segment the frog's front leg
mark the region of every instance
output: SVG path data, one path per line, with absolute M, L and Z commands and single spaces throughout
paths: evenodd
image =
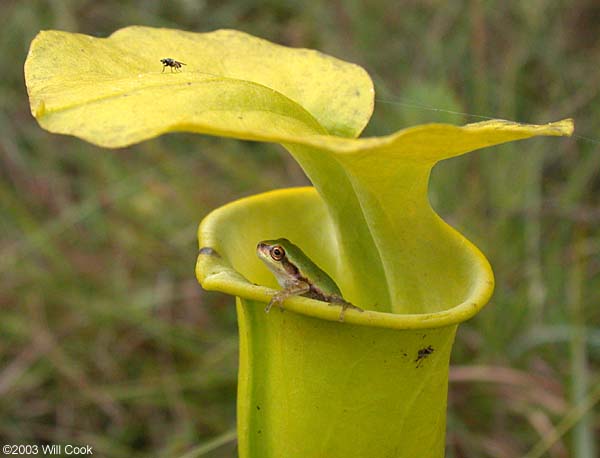
M 283 312 L 284 309 L 282 304 L 287 298 L 291 296 L 302 295 L 310 291 L 310 284 L 300 281 L 292 284 L 274 294 L 265 309 L 265 312 L 268 313 L 273 305 L 278 305 Z

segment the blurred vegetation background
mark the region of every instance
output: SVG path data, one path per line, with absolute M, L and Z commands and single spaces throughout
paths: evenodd
M 366 67 L 377 85 L 376 115 L 364 135 L 382 135 L 419 122 L 476 122 L 482 115 L 538 124 L 573 116 L 578 136 L 570 139 L 533 139 L 442 162 L 434 171 L 431 200 L 438 211 L 485 252 L 494 267 L 498 285 L 491 303 L 474 319 L 460 327 L 454 352 L 449 398 L 448 457 L 519 457 L 538 446 L 529 456 L 594 458 L 600 448 L 600 306 L 600 4 L 595 0 L 503 2 L 477 0 L 435 1 L 268 1 L 257 4 L 245 0 L 1 1 L 0 14 L 0 443 L 72 443 L 93 445 L 96 457 L 234 457 L 237 338 L 233 298 L 202 291 L 194 276 L 197 224 L 209 210 L 237 198 L 275 188 L 308 184 L 304 174 L 279 146 L 184 134 L 167 135 L 123 150 L 103 150 L 77 139 L 44 132 L 30 115 L 22 68 L 30 42 L 40 29 L 60 29 L 103 37 L 131 23 L 206 32 L 219 28 L 235 28 L 290 46 L 314 48 Z

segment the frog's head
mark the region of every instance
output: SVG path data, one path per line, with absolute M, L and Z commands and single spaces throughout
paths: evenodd
M 283 286 L 296 276 L 298 271 L 295 265 L 290 261 L 288 253 L 293 250 L 294 246 L 290 241 L 284 238 L 273 240 L 267 240 L 259 242 L 257 246 L 257 255 L 262 260 L 275 276 L 279 284 Z

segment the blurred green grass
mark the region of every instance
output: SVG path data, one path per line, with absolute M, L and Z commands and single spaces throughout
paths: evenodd
M 477 115 L 540 123 L 573 116 L 579 138 L 529 140 L 446 161 L 434 169 L 431 199 L 438 212 L 485 251 L 494 268 L 498 283 L 492 302 L 479 316 L 460 328 L 452 360 L 447 457 L 520 457 L 553 430 L 574 406 L 581 405 L 600 374 L 600 126 L 600 8 L 594 0 L 513 2 L 471 1 L 441 2 L 263 2 L 260 7 L 249 1 L 3 1 L 0 5 L 0 301 L 0 438 L 2 443 L 90 443 L 100 457 L 177 457 L 203 443 L 202 457 L 228 457 L 236 454 L 230 431 L 234 428 L 237 351 L 235 313 L 232 298 L 202 291 L 194 277 L 197 223 L 208 211 L 233 199 L 271 189 L 308 183 L 298 166 L 277 146 L 183 134 L 169 135 L 123 150 L 103 150 L 73 138 L 43 132 L 29 113 L 22 68 L 29 44 L 39 30 L 54 28 L 104 36 L 125 25 L 139 24 L 205 31 L 223 27 L 240 29 L 287 45 L 315 48 L 366 67 L 377 85 L 377 111 L 364 135 L 380 135 L 420 122 L 476 122 Z M 600 414 L 597 406 L 551 448 L 546 456 L 592 458 L 599 448 Z M 225 443 L 210 452 L 212 440 Z

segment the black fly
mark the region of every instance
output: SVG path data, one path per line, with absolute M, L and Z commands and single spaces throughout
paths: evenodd
M 170 67 L 171 68 L 171 72 L 173 72 L 173 68 L 176 71 L 181 68 L 182 65 L 186 65 L 185 63 L 177 61 L 171 58 L 164 58 L 159 61 L 163 64 L 163 68 L 162 73 L 166 67 Z
M 417 351 L 417 357 L 414 361 L 416 364 L 417 368 L 421 367 L 424 359 L 434 352 L 434 348 L 430 345 L 426 347 L 421 349 Z

